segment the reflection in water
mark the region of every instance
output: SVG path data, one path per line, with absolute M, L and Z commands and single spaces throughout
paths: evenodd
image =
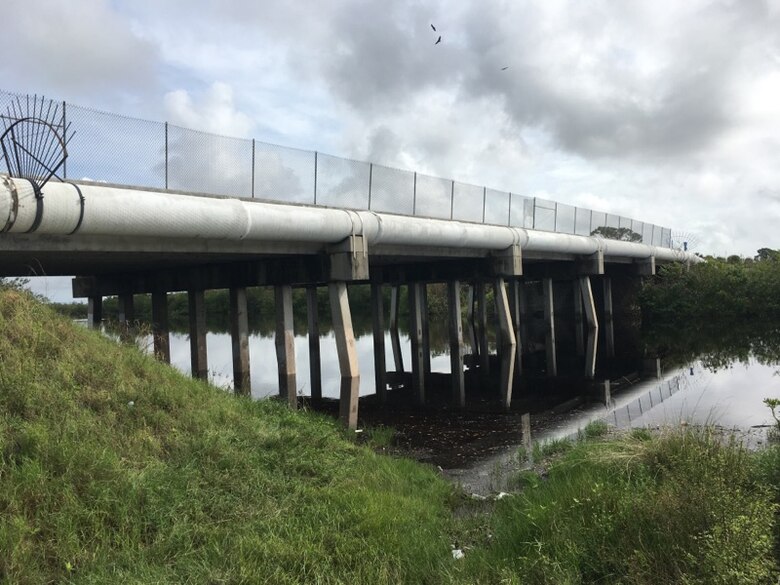
M 780 364 L 780 337 L 776 328 L 692 328 L 646 332 L 644 338 L 645 356 L 661 356 L 668 375 L 662 380 L 645 381 L 612 394 L 614 404 L 609 408 L 587 401 L 572 402 L 574 407 L 562 413 L 549 412 L 553 390 L 544 379 L 523 373 L 521 388 L 515 387 L 515 401 L 521 404 L 522 412 L 532 412 L 532 439 L 540 441 L 574 435 L 590 421 L 599 419 L 620 427 L 710 423 L 745 430 L 772 422 L 770 413 L 763 403 L 764 397 L 780 397 L 780 377 L 774 375 Z M 401 439 L 406 437 L 414 455 L 449 469 L 462 468 L 459 480 L 466 484 L 482 475 L 501 458 L 497 450 L 514 453 L 519 442 L 520 412 L 504 413 L 469 409 L 456 413 L 446 409 L 394 413 L 386 419 L 364 420 L 360 424 L 387 424 L 396 428 Z M 278 394 L 276 355 L 273 334 L 266 332 L 250 335 L 250 360 L 253 397 L 258 398 Z M 209 372 L 212 383 L 226 389 L 232 388 L 232 361 L 230 336 L 223 332 L 212 332 L 207 335 Z M 334 334 L 328 331 L 321 338 L 323 396 L 331 398 L 339 397 L 340 377 Z M 374 394 L 373 339 L 369 330 L 356 328 L 356 341 L 360 370 L 360 396 Z M 433 372 L 450 373 L 446 324 L 431 321 L 432 368 Z M 295 337 L 297 373 L 296 385 L 300 395 L 310 395 L 308 341 L 303 334 Z M 171 333 L 171 362 L 186 374 L 190 369 L 189 339 L 187 333 Z M 400 350 L 407 368 L 411 361 L 410 341 L 407 332 L 400 329 Z M 394 363 L 390 332 L 385 335 L 386 362 L 391 370 Z M 584 395 L 584 386 L 572 385 L 569 396 L 560 395 L 560 401 Z M 360 411 L 370 417 L 370 402 Z M 526 355 L 523 363 L 532 364 L 535 357 Z M 151 338 L 140 342 L 151 348 Z
M 251 384 L 253 397 L 259 398 L 278 395 L 278 379 L 274 337 L 254 334 L 249 337 Z M 231 340 L 229 334 L 208 332 L 207 340 L 209 379 L 212 384 L 225 389 L 232 389 L 233 385 Z M 339 398 L 340 375 L 335 338 L 332 331 L 320 337 L 323 397 Z M 360 396 L 374 394 L 373 336 L 368 333 L 356 338 L 360 374 Z M 310 379 L 308 341 L 307 336 L 297 335 L 295 339 L 295 357 L 297 370 L 296 383 L 299 395 L 310 396 Z M 189 335 L 171 332 L 170 336 L 171 354 L 171 364 L 186 374 L 190 374 L 190 354 Z M 450 373 L 449 355 L 445 354 L 432 356 L 431 362 L 432 372 Z M 400 334 L 400 347 L 405 363 L 410 363 L 410 344 L 407 334 Z M 392 364 L 390 333 L 385 334 L 385 347 L 387 364 Z M 139 345 L 150 352 L 152 341 L 149 336 L 139 339 Z

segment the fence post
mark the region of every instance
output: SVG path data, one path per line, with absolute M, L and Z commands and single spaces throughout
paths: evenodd
M 415 216 L 416 214 L 416 207 L 417 185 L 417 172 L 414 172 L 413 189 L 413 204 L 412 215 Z
M 533 199 L 533 204 L 532 225 L 532 229 L 536 230 L 536 215 L 537 199 L 535 196 Z
M 167 191 L 168 187 L 169 165 L 169 147 L 168 126 L 168 122 L 165 122 L 164 126 L 165 132 L 165 188 Z
M 373 163 L 369 163 L 369 174 L 368 197 L 368 210 L 371 210 L 372 192 L 373 169 Z
M 252 162 L 251 173 L 251 195 L 253 199 L 255 196 L 255 170 L 256 150 L 255 139 L 252 139 L 252 159 L 251 164 Z
M 318 153 L 316 150 L 314 153 L 314 195 L 313 202 L 315 206 L 317 203 L 317 185 L 318 163 Z
M 555 202 L 554 213 L 554 227 L 553 232 L 557 233 L 557 228 L 558 204 L 559 203 Z
M 511 226 L 511 219 L 512 199 L 512 194 L 513 193 L 509 192 L 508 205 L 508 215 L 507 226 Z
M 454 180 L 451 180 L 451 191 L 450 220 L 454 220 L 454 184 L 455 184 Z
M 483 186 L 483 206 L 482 221 L 483 225 L 485 223 L 486 215 L 486 188 L 487 187 Z
M 66 131 L 67 127 L 66 108 L 66 101 L 63 100 L 62 105 L 63 108 L 62 113 L 62 121 L 63 135 L 62 137 L 64 141 L 67 141 Z M 67 156 L 63 162 L 63 179 L 67 179 Z

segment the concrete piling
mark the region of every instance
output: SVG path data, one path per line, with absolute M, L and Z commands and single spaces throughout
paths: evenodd
M 412 368 L 412 384 L 415 400 L 418 405 L 425 405 L 425 375 L 424 352 L 422 325 L 422 297 L 421 284 L 417 282 L 409 283 L 409 294 L 410 332 Z
M 449 317 L 449 336 L 452 385 L 452 398 L 453 406 L 457 408 L 465 408 L 465 386 L 463 354 L 464 350 L 463 331 L 461 317 L 460 286 L 459 280 L 447 282 Z
M 206 336 L 207 332 L 206 323 L 205 298 L 205 294 L 203 290 L 192 289 L 188 291 L 189 325 L 191 368 L 192 377 L 204 380 L 208 380 L 207 349 Z
M 405 372 L 404 368 L 403 357 L 401 352 L 399 328 L 398 324 L 400 307 L 400 285 L 393 285 L 391 289 L 391 297 L 390 318 L 389 327 L 391 340 L 392 350 L 394 361 L 395 372 L 401 374 Z
M 521 318 L 521 302 L 520 298 L 522 285 L 520 281 L 512 278 L 509 282 L 509 302 L 512 324 L 515 334 L 516 344 L 515 359 L 516 357 L 515 372 L 518 375 L 522 374 L 522 347 L 524 340 L 522 333 L 523 329 Z
M 322 384 L 321 369 L 320 336 L 317 291 L 317 286 L 308 286 L 306 290 L 307 300 L 307 321 L 308 337 L 311 398 L 314 403 L 321 401 L 322 397 Z
M 579 280 L 580 296 L 580 304 L 584 306 L 587 325 L 588 329 L 587 346 L 585 354 L 585 377 L 591 379 L 595 378 L 595 370 L 597 354 L 598 322 L 595 305 L 594 297 L 589 276 L 581 276 Z
M 339 409 L 339 416 L 342 423 L 348 428 L 352 430 L 356 429 L 358 417 L 359 383 L 360 379 L 359 375 L 358 360 L 350 311 L 347 287 L 345 282 L 333 282 L 328 285 L 332 317 L 341 377 Z
M 545 334 L 545 342 L 547 373 L 548 378 L 557 376 L 557 364 L 555 332 L 555 318 L 554 299 L 553 280 L 545 277 L 542 281 L 544 304 Z
M 229 291 L 230 317 L 231 340 L 232 344 L 233 367 L 234 387 L 236 394 L 251 395 L 251 387 L 248 332 L 247 296 L 245 287 L 231 287 Z
M 375 282 L 371 282 L 371 303 L 374 357 L 375 389 L 378 397 L 381 404 L 385 404 L 387 399 L 387 382 L 385 348 L 384 311 L 381 283 Z
M 102 296 L 88 296 L 87 321 L 88 327 L 95 329 L 99 328 L 103 318 L 102 315 L 103 301 Z
M 485 283 L 479 280 L 476 284 L 477 310 L 476 318 L 477 324 L 476 329 L 480 368 L 482 377 L 488 377 L 490 366 L 487 323 L 487 314 L 486 291 Z
M 170 363 L 170 341 L 168 317 L 167 294 L 165 291 L 154 291 L 152 294 L 152 318 L 153 340 L 153 348 L 154 354 L 161 362 Z
M 292 298 L 292 288 L 289 284 L 274 287 L 275 304 L 276 314 L 275 343 L 277 361 L 279 389 L 279 395 L 287 401 L 289 407 L 293 409 L 297 408 L 297 390 Z
M 615 356 L 614 331 L 613 306 L 611 278 L 607 276 L 603 276 L 603 292 L 604 322 L 604 338 L 605 344 L 604 351 L 606 357 L 611 358 Z
M 499 276 L 495 281 L 494 287 L 500 336 L 502 341 L 500 393 L 502 407 L 506 410 L 510 409 L 514 377 L 515 357 L 517 346 L 504 279 Z

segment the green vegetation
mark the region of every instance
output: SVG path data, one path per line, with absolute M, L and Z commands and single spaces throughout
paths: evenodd
M 0 291 L 0 580 L 15 584 L 53 582 L 96 583 L 306 583 L 448 583 L 451 487 L 430 469 L 405 460 L 382 457 L 346 439 L 334 422 L 313 414 L 291 412 L 275 401 L 253 401 L 232 396 L 186 377 L 129 347 L 123 347 L 55 315 L 52 310 L 14 289 Z
M 693 265 L 689 269 L 678 263 L 666 265 L 660 268 L 655 279 L 651 279 L 641 292 L 640 299 L 644 321 L 650 323 L 711 322 L 715 319 L 723 327 L 745 319 L 755 322 L 772 319 L 775 323 L 780 317 L 780 255 L 768 249 L 762 249 L 755 259 L 727 258 L 709 258 L 704 262 Z
M 591 235 L 596 236 L 601 236 L 608 239 L 633 242 L 637 243 L 642 242 L 643 237 L 642 234 L 635 232 L 629 228 L 624 227 L 620 228 L 604 226 L 599 226 L 591 232 Z
M 776 583 L 777 567 L 773 555 L 777 506 L 778 450 L 754 455 L 734 444 L 726 444 L 706 431 L 687 430 L 653 438 L 626 436 L 618 440 L 577 442 L 539 477 L 525 471 L 517 482 L 525 487 L 521 493 L 497 501 L 480 546 L 475 546 L 467 564 L 476 582 L 554 584 L 595 583 L 642 584 L 746 584 Z
M 656 354 L 682 364 L 699 358 L 707 368 L 719 369 L 735 361 L 746 363 L 753 358 L 763 364 L 780 363 L 780 337 L 778 331 L 780 320 L 780 253 L 763 247 L 754 258 L 707 258 L 706 262 L 693 265 L 689 269 L 679 264 L 666 265 L 660 268 L 656 277 L 646 281 L 637 298 L 641 307 L 645 344 Z
M 753 454 L 693 429 L 660 437 L 644 431 L 610 440 L 603 425 L 588 426 L 582 441 L 534 447 L 536 471 L 523 471 L 514 483 L 522 490 L 502 499 L 479 501 L 462 496 L 436 472 L 415 462 L 374 453 L 392 440 L 392 430 L 367 429 L 368 444 L 361 446 L 331 420 L 310 412 L 291 412 L 275 400 L 252 402 L 190 379 L 140 353 L 76 325 L 17 289 L 0 291 L 0 583 L 531 583 L 629 583 L 633 585 L 671 583 L 770 583 L 776 580 L 777 504 L 780 500 L 780 447 Z M 465 551 L 465 559 L 453 559 L 451 544 Z

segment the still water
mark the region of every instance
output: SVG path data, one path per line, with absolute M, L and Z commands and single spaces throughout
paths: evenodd
M 556 438 L 572 434 L 592 420 L 602 419 L 617 427 L 692 424 L 711 424 L 745 431 L 769 426 L 774 422 L 763 400 L 768 397 L 780 398 L 780 352 L 758 360 L 749 353 L 730 359 L 726 349 L 726 357 L 720 356 L 714 366 L 711 355 L 669 367 L 661 380 L 647 379 L 612 393 L 613 403 L 608 407 L 594 403 L 576 405 L 563 414 L 536 417 L 535 434 L 537 438 Z M 274 335 L 252 334 L 250 338 L 250 365 L 253 397 L 260 398 L 276 395 L 278 390 Z M 229 333 L 208 332 L 207 340 L 210 381 L 219 388 L 232 389 L 232 357 Z M 331 331 L 320 338 L 323 396 L 338 399 L 340 376 L 334 335 Z M 364 397 L 374 393 L 373 336 L 363 335 L 355 338 L 361 374 L 360 395 Z M 298 395 L 310 396 L 308 342 L 306 336 L 298 335 L 295 339 Z M 171 364 L 186 374 L 190 372 L 190 351 L 188 334 L 171 332 Z M 431 371 L 445 374 L 450 373 L 449 354 L 441 351 L 431 358 Z M 401 350 L 405 366 L 409 368 L 411 353 L 409 337 L 401 331 Z M 393 359 L 389 332 L 385 338 L 386 363 L 392 365 Z M 149 351 L 152 344 L 151 337 L 144 337 L 138 342 Z M 447 342 L 437 339 L 439 348 Z
M 262 398 L 278 395 L 278 385 L 275 341 L 272 335 L 251 334 L 249 338 L 251 386 L 253 398 Z M 207 346 L 210 382 L 219 387 L 228 389 L 233 387 L 231 338 L 228 333 L 208 332 L 207 337 Z M 323 397 L 335 398 L 339 396 L 340 375 L 334 333 L 330 332 L 320 337 Z M 360 395 L 365 396 L 374 392 L 373 335 L 363 335 L 356 338 L 360 376 Z M 310 378 L 308 340 L 307 336 L 295 336 L 295 353 L 298 395 L 310 396 Z M 190 374 L 190 354 L 189 335 L 170 332 L 171 364 L 184 373 Z M 431 372 L 450 373 L 449 354 L 431 356 Z M 408 336 L 400 332 L 402 356 L 407 369 L 411 362 L 411 350 Z M 386 364 L 393 364 L 390 336 L 389 332 L 385 337 Z M 144 349 L 151 352 L 152 338 L 148 336 L 140 338 L 139 342 Z
M 360 395 L 368 400 L 360 402 L 360 427 L 387 425 L 395 428 L 395 443 L 409 456 L 439 466 L 466 489 L 481 493 L 502 489 L 499 468 L 516 465 L 517 446 L 576 436 L 590 422 L 598 419 L 618 428 L 694 425 L 714 425 L 731 432 L 753 449 L 767 442 L 767 430 L 775 423 L 763 400 L 769 397 L 780 398 L 780 337 L 775 330 L 763 335 L 750 331 L 706 335 L 699 330 L 661 340 L 641 339 L 643 356 L 661 355 L 662 375 L 614 385 L 609 406 L 587 398 L 583 381 L 561 385 L 530 369 L 515 386 L 512 412 L 487 407 L 468 392 L 485 392 L 485 384 L 467 391 L 468 407 L 458 412 L 441 405 L 423 409 L 386 409 L 370 398 L 374 392 L 373 337 L 364 330 L 355 336 L 360 370 Z M 249 335 L 252 396 L 259 399 L 278 394 L 276 351 L 273 333 L 267 330 Z M 229 333 L 216 331 L 207 334 L 209 374 L 211 383 L 227 390 L 232 388 L 232 352 Z M 334 334 L 328 331 L 320 338 L 323 397 L 338 399 L 340 379 Z M 308 340 L 304 334 L 294 337 L 298 395 L 310 396 Z M 431 372 L 449 374 L 450 368 L 446 330 L 431 326 Z M 190 370 L 189 336 L 185 333 L 170 332 L 171 364 L 188 375 Z M 408 335 L 401 331 L 401 351 L 407 371 L 410 365 L 411 348 Z M 390 369 L 394 363 L 389 332 L 385 337 L 386 362 Z M 531 434 L 522 435 L 522 413 L 531 413 Z M 140 346 L 151 353 L 152 339 L 148 336 L 137 339 Z M 544 362 L 543 355 L 524 356 L 525 364 Z M 612 371 L 608 376 L 618 383 L 623 376 Z M 572 358 L 560 349 L 559 362 Z

